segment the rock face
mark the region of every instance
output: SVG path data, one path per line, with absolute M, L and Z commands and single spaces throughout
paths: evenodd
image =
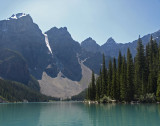
M 50 56 L 48 48 L 46 46 L 45 42 L 45 38 L 38 26 L 38 25 L 35 24 L 30 16 L 31 15 L 25 15 L 21 13 L 14 16 L 14 15 L 10 18 L 7 20 L 0 21 L 0 48 L 7 48 L 18 52 L 22 54 L 26 60 L 29 67 L 30 72 L 37 78 L 41 78 L 42 74 L 44 70 L 48 65 L 50 61 Z
M 59 28 L 54 27 L 45 33 L 47 34 L 51 49 L 54 55 L 55 58 L 56 56 L 56 66 L 52 66 L 55 67 L 56 67 L 57 71 L 56 72 L 57 74 L 61 71 L 66 77 L 74 81 L 79 81 L 81 79 L 82 75 L 82 73 L 80 65 L 78 62 L 77 54 L 79 54 L 81 50 L 80 44 L 77 42 L 73 40 L 66 27 L 57 29 Z
M 85 50 L 89 52 L 94 52 L 92 53 L 100 52 L 100 47 L 96 42 L 95 40 L 94 40 L 90 37 L 88 38 L 81 43 L 81 47 Z

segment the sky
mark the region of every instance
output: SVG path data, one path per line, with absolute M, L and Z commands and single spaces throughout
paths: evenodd
M 38 24 L 43 33 L 53 27 L 66 27 L 70 33 L 73 39 L 79 42 L 81 42 L 87 38 L 92 37 L 97 43 L 101 45 L 105 43 L 110 36 L 118 43 L 123 43 L 130 42 L 138 38 L 139 34 L 142 36 L 160 30 L 160 0 L 0 0 L 0 20 L 7 19 L 13 14 L 22 12 L 28 14 L 30 14 L 36 24 Z

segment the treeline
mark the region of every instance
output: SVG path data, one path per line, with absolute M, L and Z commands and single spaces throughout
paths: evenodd
M 0 99 L 1 97 L 3 98 L 9 102 L 22 102 L 27 100 L 29 102 L 48 102 L 50 100 L 60 100 L 57 98 L 49 97 L 41 94 L 41 93 L 26 86 L 26 85 L 13 81 L 4 80 L 0 79 Z
M 87 90 L 86 89 L 84 90 L 78 94 L 73 96 L 72 96 L 70 100 L 77 101 L 84 101 L 85 99 L 86 94 Z
M 118 101 L 124 101 L 128 102 L 133 101 L 150 102 L 154 102 L 155 100 L 160 101 L 160 45 L 158 46 L 157 42 L 151 36 L 150 41 L 146 46 L 145 49 L 143 45 L 140 36 L 137 43 L 137 52 L 135 57 L 133 58 L 129 48 L 128 48 L 127 52 L 127 56 L 123 55 L 123 57 L 119 51 L 118 61 L 116 61 L 115 57 L 114 59 L 109 61 L 108 69 L 107 67 L 106 69 L 105 61 L 105 57 L 103 54 L 103 59 L 102 70 L 100 70 L 100 72 L 99 77 L 95 79 L 94 72 L 92 72 L 92 78 L 91 82 L 88 87 L 86 97 L 86 99 L 99 101 L 102 99 L 106 98 L 108 100 L 110 99 Z

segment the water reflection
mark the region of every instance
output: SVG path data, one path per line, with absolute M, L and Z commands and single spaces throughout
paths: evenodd
M 55 126 L 159 126 L 160 122 L 160 105 L 156 104 L 136 104 L 132 105 L 128 104 L 105 104 L 107 105 L 102 104 L 98 105 L 99 104 L 87 104 L 72 102 L 56 102 L 52 103 L 40 103 L 18 104 L 0 104 L 0 126 Z
M 83 126 L 87 124 L 89 124 L 89 119 L 87 118 L 88 114 L 83 111 L 84 110 L 84 106 L 83 103 L 67 102 L 53 102 L 55 103 L 43 104 L 43 106 L 41 108 L 39 124 L 41 126 L 73 126 Z
M 37 126 L 37 125 L 39 121 L 40 110 L 40 106 L 36 104 L 28 104 L 19 103 L 15 104 L 0 104 L 0 126 L 29 126 L 29 124 L 32 124 L 33 126 Z
M 133 105 L 127 104 L 116 104 L 96 105 L 92 104 L 90 105 L 86 105 L 86 110 L 88 111 L 89 117 L 92 122 L 93 126 L 103 126 L 101 125 L 110 126 L 126 126 L 130 125 L 135 126 L 158 126 L 159 123 L 160 125 L 160 113 L 159 115 L 160 110 L 159 105 L 155 104 L 137 104 Z

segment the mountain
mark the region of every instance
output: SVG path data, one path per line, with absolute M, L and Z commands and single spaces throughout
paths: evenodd
M 0 52 L 0 94 L 0 102 L 7 102 L 5 101 L 13 102 L 17 101 L 20 102 L 27 101 L 31 102 L 40 101 L 59 100 L 57 99 L 43 95 L 38 91 L 40 91 L 40 87 L 38 81 L 29 73 L 29 69 L 27 64 L 26 61 L 22 55 L 15 51 L 8 49 L 1 49 Z
M 25 59 L 24 59 L 22 55 L 15 51 L 14 51 L 7 49 L 1 49 L 0 52 L 0 77 L 6 80 L 9 80 L 18 82 L 22 83 L 27 86 L 37 91 L 40 91 L 40 87 L 38 81 L 29 73 L 29 69 Z
M 47 34 L 51 49 L 53 53 L 54 53 L 57 60 L 57 65 L 55 67 L 60 71 L 68 78 L 74 81 L 78 81 L 80 80 L 82 76 L 81 67 L 78 61 L 77 54 L 79 54 L 81 49 L 80 44 L 77 42 L 73 40 L 66 27 L 57 29 L 59 28 L 53 27 L 55 28 L 52 28 L 44 34 Z
M 127 49 L 130 48 L 130 50 L 133 56 L 135 56 L 136 52 L 137 42 L 138 39 L 135 40 L 131 42 L 123 43 L 116 43 L 114 39 L 112 37 L 108 39 L 107 42 L 100 46 L 96 44 L 99 49 L 100 47 L 99 51 L 94 48 L 96 42 L 93 43 L 86 41 L 81 42 L 81 45 L 83 49 L 90 52 L 95 53 L 95 49 L 97 53 L 98 52 L 103 53 L 107 56 L 114 57 L 118 58 L 119 51 L 121 51 L 122 55 L 127 54 Z M 151 35 L 153 36 L 153 40 L 154 38 L 157 42 L 158 44 L 160 41 L 160 30 L 157 30 L 159 31 L 149 34 L 146 35 L 141 38 L 142 40 L 142 42 L 144 46 L 145 47 L 150 40 Z M 85 43 L 85 44 L 82 43 L 86 42 Z
M 26 86 L 31 90 L 38 91 L 43 94 L 49 96 L 61 98 L 66 98 L 71 97 L 78 94 L 88 87 L 89 82 L 90 84 L 92 70 L 95 72 L 96 76 L 99 74 L 99 70 L 102 66 L 102 53 L 105 53 L 106 63 L 108 67 L 108 62 L 114 57 L 118 57 L 119 50 L 121 50 L 122 54 L 126 54 L 127 48 L 129 47 L 134 57 L 136 52 L 137 40 L 132 42 L 123 44 L 121 43 L 116 43 L 113 38 L 109 38 L 106 43 L 100 46 L 90 37 L 83 41 L 81 44 L 74 40 L 69 32 L 65 26 L 60 28 L 54 27 L 47 31 L 43 34 L 37 24 L 33 22 L 33 20 L 30 15 L 22 13 L 18 13 L 5 20 L 0 21 L 0 77 L 3 81 L 10 80 L 7 82 L 8 86 L 12 86 L 9 84 L 13 81 L 21 85 Z M 146 45 L 150 38 L 150 33 L 142 38 L 143 44 Z M 159 41 L 160 35 L 160 31 L 153 33 L 153 38 Z
M 63 97 L 70 97 L 79 93 L 86 88 L 87 88 L 91 78 L 91 70 L 95 70 L 97 75 L 98 72 L 99 74 L 99 70 L 98 70 L 101 66 L 102 59 L 102 55 L 98 52 L 98 57 L 92 53 L 90 53 L 86 51 L 81 47 L 79 43 L 74 40 L 73 39 L 68 31 L 66 27 L 60 28 L 53 27 L 45 33 L 47 37 L 50 47 L 49 47 L 51 50 L 53 54 L 54 62 L 48 66 L 44 72 L 41 80 L 39 80 L 40 85 L 42 93 L 50 96 Z M 93 58 L 96 59 L 96 57 L 98 62 L 93 63 L 91 62 L 86 62 Z M 95 64 L 96 65 L 91 65 L 91 64 Z
M 106 55 L 114 57 L 114 54 L 117 54 L 118 55 L 117 51 L 119 51 L 119 47 L 117 43 L 116 43 L 112 37 L 108 39 L 106 43 L 101 46 L 101 52 L 105 54 Z
M 70 97 L 77 94 L 83 90 L 87 87 L 90 81 L 91 75 L 91 69 L 85 65 L 81 58 L 82 52 L 85 52 L 81 47 L 79 43 L 72 39 L 72 38 L 66 27 L 62 28 L 58 28 L 54 27 L 49 30 L 43 34 L 41 30 L 39 29 L 38 25 L 34 23 L 30 15 L 21 13 L 16 14 L 5 20 L 0 21 L 0 49 L 6 56 L 1 55 L 2 61 L 1 66 L 0 77 L 4 79 L 20 82 L 29 87 L 34 88 L 44 94 L 49 96 L 64 97 Z M 83 55 L 83 59 L 84 58 L 88 57 L 88 55 Z M 35 77 L 38 81 L 38 82 L 33 79 Z M 15 55 L 19 53 L 21 55 Z
M 92 53 L 100 52 L 100 47 L 96 42 L 95 40 L 94 40 L 90 37 L 81 42 L 81 47 L 85 50 L 89 52 L 94 52 Z
M 38 26 L 37 24 L 33 23 L 33 21 L 30 15 L 22 14 L 24 13 L 18 13 L 20 14 L 13 15 L 9 18 L 6 20 L 4 20 L 0 21 L 0 49 L 3 48 L 7 48 L 18 52 L 23 55 L 23 56 L 26 60 L 29 68 L 30 73 L 34 75 L 35 77 L 40 79 L 42 75 L 42 73 L 48 65 L 50 61 L 51 57 L 51 54 L 50 54 L 45 42 L 45 38 Z

